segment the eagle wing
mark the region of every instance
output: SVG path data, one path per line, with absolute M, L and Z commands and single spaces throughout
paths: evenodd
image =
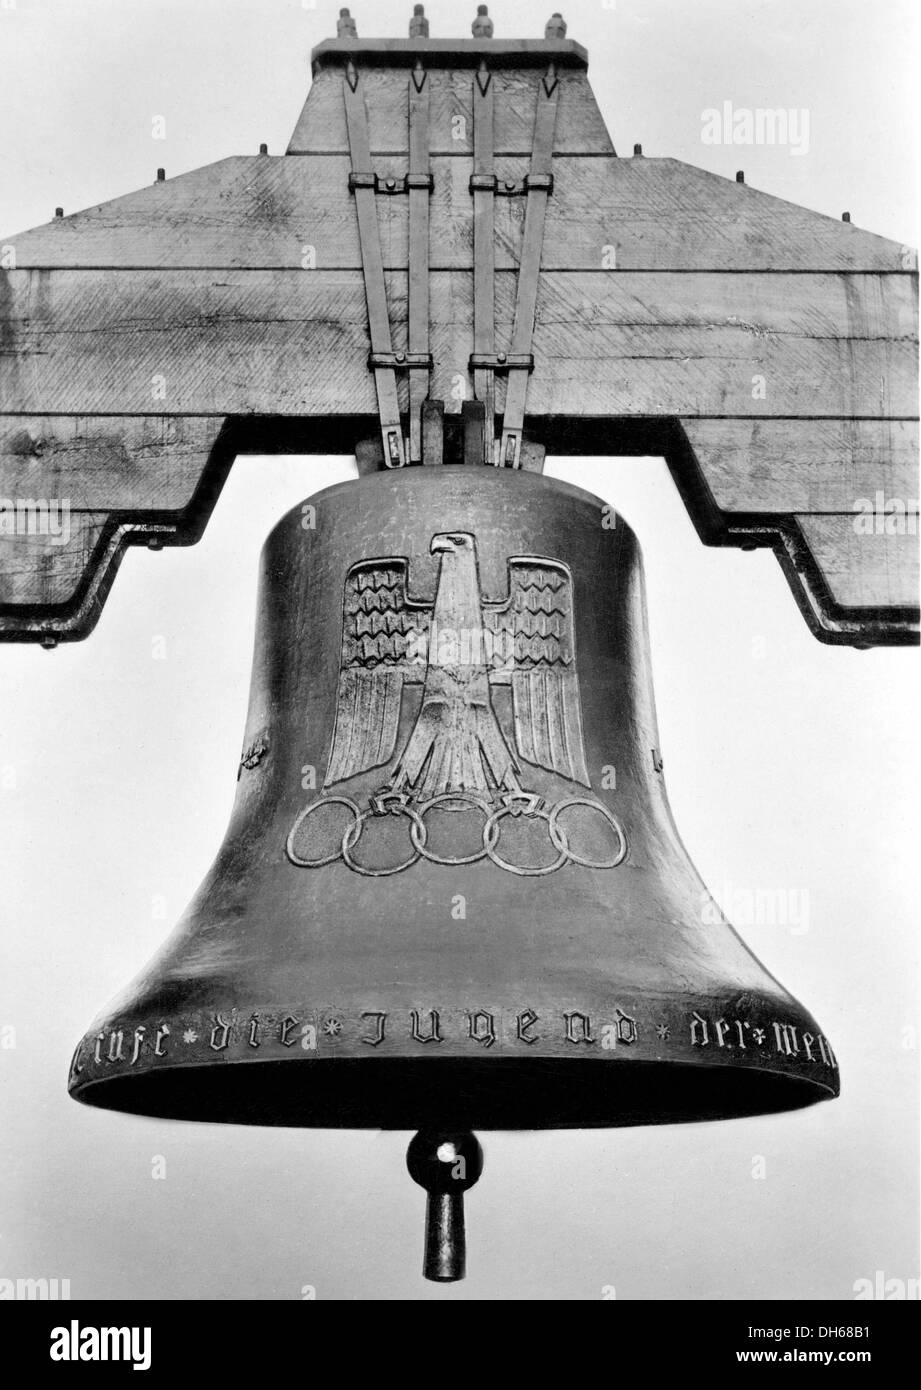
M 342 640 L 335 726 L 324 787 L 351 778 L 368 769 L 390 762 L 397 737 L 404 684 L 425 680 L 431 605 L 413 602 L 407 595 L 407 562 L 405 558 L 386 558 L 359 562 L 348 571 L 344 588 Z
M 516 746 L 524 760 L 589 787 L 584 749 L 580 688 L 576 665 L 572 577 L 568 567 L 556 561 L 532 557 L 512 557 L 509 561 L 509 599 L 502 604 L 484 606 L 485 626 L 491 634 L 490 683 L 511 685 Z

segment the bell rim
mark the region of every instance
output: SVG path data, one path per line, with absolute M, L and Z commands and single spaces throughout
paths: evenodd
M 351 1057 L 250 1059 L 233 1064 L 185 1062 L 139 1072 L 72 1081 L 69 1094 L 83 1105 L 160 1119 L 282 1128 L 413 1130 L 432 1123 L 496 1131 L 627 1128 L 751 1118 L 797 1110 L 839 1097 L 839 1077 L 810 1076 L 762 1061 L 744 1064 L 675 1057 L 666 1059 L 614 1058 L 592 1055 L 575 1057 Z M 315 1086 L 304 1086 L 304 1069 L 312 1067 Z

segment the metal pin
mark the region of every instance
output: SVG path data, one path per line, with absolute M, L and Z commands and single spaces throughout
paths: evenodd
M 259 147 L 259 155 L 268 155 L 268 147 L 266 143 L 261 143 Z
M 55 218 L 62 218 L 64 214 L 63 207 L 55 207 Z
M 165 181 L 165 169 L 161 167 L 157 169 L 157 181 L 161 182 Z
M 479 38 L 492 38 L 494 31 L 493 21 L 489 17 L 488 10 L 488 6 L 484 4 L 479 4 L 477 10 L 477 16 L 472 25 L 472 32 L 474 37 Z
M 337 22 L 337 34 L 339 38 L 350 37 L 357 37 L 357 27 L 356 22 L 351 16 L 349 8 L 345 7 L 340 10 L 339 18 Z
M 634 157 L 639 157 L 643 156 L 643 149 L 642 144 L 635 144 L 633 149 Z
M 846 223 L 851 223 L 851 216 L 850 212 L 846 211 L 842 215 L 842 221 Z
M 744 170 L 740 170 L 736 172 L 736 182 L 740 184 L 744 184 L 745 180 Z

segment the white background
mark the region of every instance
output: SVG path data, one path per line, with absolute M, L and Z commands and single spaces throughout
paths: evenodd
M 404 1172 L 405 1134 L 275 1131 L 156 1122 L 77 1107 L 65 1094 L 68 1055 L 98 1009 L 156 949 L 208 868 L 230 813 L 247 699 L 259 546 L 280 514 L 310 493 L 353 474 L 348 460 L 243 458 L 236 463 L 203 541 L 192 550 L 129 551 L 92 639 L 54 651 L 0 646 L 0 771 L 0 917 L 0 1025 L 14 1028 L 16 1046 L 0 1049 L 0 1278 L 69 1277 L 73 1298 L 299 1298 L 306 1284 L 321 1298 L 599 1298 L 612 1285 L 620 1298 L 852 1298 L 855 1279 L 917 1276 L 916 924 L 918 659 L 914 651 L 832 649 L 810 636 L 773 556 L 702 547 L 661 460 L 550 461 L 548 472 L 599 493 L 625 514 L 644 544 L 658 707 L 670 797 L 688 851 L 718 898 L 752 890 L 808 891 L 808 928 L 737 922 L 751 947 L 816 1016 L 836 1047 L 844 1083 L 840 1101 L 781 1117 L 616 1132 L 484 1136 L 487 1171 L 467 1200 L 471 1274 L 461 1286 L 426 1285 L 420 1278 L 423 1195 Z M 756 187 L 915 245 L 911 0 L 617 1 L 616 7 L 584 0 L 564 6 L 571 36 L 590 48 L 591 80 L 619 151 L 668 154 L 730 177 L 741 166 Z M 337 7 L 289 0 L 20 0 L 0 10 L 0 228 L 8 234 L 151 183 L 157 164 L 176 174 L 235 153 L 282 152 L 308 89 L 310 47 L 334 33 Z M 736 105 L 810 109 L 811 152 L 701 145 L 701 112 L 728 99 Z M 509 0 L 493 5 L 497 37 L 540 37 L 549 12 Z M 403 36 L 411 3 L 353 4 L 363 36 Z M 476 6 L 429 3 L 433 36 L 465 35 Z M 167 140 L 151 140 L 152 116 L 166 116 Z M 166 1158 L 166 1180 L 152 1179 L 155 1157 Z

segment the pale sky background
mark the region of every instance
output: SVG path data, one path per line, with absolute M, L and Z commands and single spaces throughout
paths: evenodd
M 192 550 L 129 551 L 93 637 L 53 652 L 0 646 L 0 1028 L 15 1029 L 15 1048 L 0 1048 L 0 1277 L 69 1277 L 73 1298 L 300 1298 L 303 1285 L 338 1299 L 596 1299 L 612 1284 L 619 1299 L 852 1298 L 855 1279 L 917 1277 L 917 1061 L 918 657 L 916 651 L 831 649 L 810 636 L 773 556 L 703 548 L 661 460 L 549 461 L 548 472 L 596 492 L 624 513 L 645 548 L 654 675 L 669 794 L 687 848 L 717 898 L 759 888 L 808 891 L 808 931 L 738 922 L 747 944 L 820 1021 L 840 1057 L 841 1100 L 785 1116 L 653 1129 L 483 1136 L 487 1170 L 467 1200 L 470 1276 L 459 1286 L 428 1285 L 419 1277 L 424 1197 L 403 1168 L 407 1134 L 255 1129 L 158 1122 L 79 1107 L 65 1095 L 69 1053 L 95 1014 L 157 948 L 209 867 L 229 817 L 246 709 L 260 544 L 279 516 L 309 493 L 353 475 L 348 460 L 246 458 L 237 461 L 203 541 Z M 563 6 L 571 36 L 590 48 L 590 78 L 620 153 L 667 154 L 731 177 L 740 166 L 754 186 L 916 246 L 914 0 L 699 0 L 576 0 Z M 282 153 L 308 88 L 310 47 L 334 33 L 338 6 L 294 0 L 22 0 L 0 3 L 0 229 L 9 234 L 149 184 L 162 163 L 170 176 L 267 143 Z M 723 103 L 810 109 L 810 153 L 701 145 L 701 112 Z M 496 36 L 539 37 L 552 8 L 496 0 Z M 363 36 L 403 36 L 412 3 L 354 3 Z M 476 4 L 428 3 L 433 36 L 467 35 Z M 150 139 L 155 114 L 167 116 L 167 141 Z M 166 1158 L 166 1180 L 152 1180 L 155 1157 Z

